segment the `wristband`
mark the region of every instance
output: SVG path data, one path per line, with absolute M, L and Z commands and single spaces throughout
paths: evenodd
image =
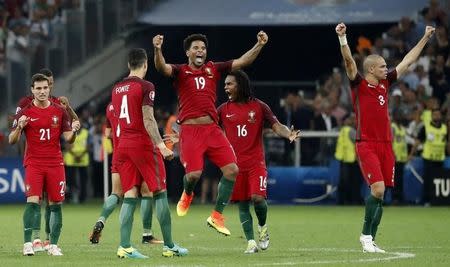
M 347 40 L 346 35 L 342 35 L 344 36 L 338 36 L 340 45 L 343 46 L 347 45 Z

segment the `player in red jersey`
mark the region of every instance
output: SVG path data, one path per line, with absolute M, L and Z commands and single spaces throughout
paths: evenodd
M 266 194 L 267 186 L 267 173 L 264 154 L 263 141 L 263 130 L 265 125 L 271 127 L 276 134 L 293 142 L 300 137 L 300 131 L 289 128 L 279 122 L 267 104 L 258 99 L 253 97 L 250 85 L 250 81 L 246 73 L 241 70 L 237 70 L 229 73 L 225 80 L 225 91 L 229 97 L 229 101 L 221 105 L 218 109 L 219 124 L 221 125 L 236 154 L 239 171 L 231 198 L 232 201 L 239 203 L 239 211 L 240 219 L 248 244 L 245 253 L 255 253 L 260 248 L 264 250 L 268 248 L 269 242 L 268 228 L 266 224 L 267 210 Z M 258 219 L 259 241 L 259 248 L 254 239 L 253 222 L 249 207 L 251 201 L 253 202 L 256 215 Z M 165 140 L 174 143 L 178 142 L 178 134 L 165 135 Z
M 371 193 L 366 201 L 364 225 L 360 239 L 364 252 L 379 253 L 384 253 L 385 251 L 377 247 L 374 241 L 382 215 L 382 205 L 385 187 L 394 187 L 395 160 L 392 149 L 390 122 L 387 103 L 389 86 L 405 73 L 410 65 L 415 62 L 426 44 L 436 29 L 427 25 L 424 35 L 414 48 L 410 50 L 399 64 L 389 72 L 385 61 L 380 55 L 370 55 L 363 61 L 363 75 L 359 74 L 346 39 L 346 27 L 344 23 L 336 25 L 336 32 L 339 38 L 341 53 L 344 59 L 346 72 L 351 84 L 353 105 L 356 116 L 356 151 L 362 173 L 366 181 L 370 185 Z
M 92 244 L 97 244 L 99 240 L 107 219 L 114 210 L 123 196 L 122 186 L 120 180 L 120 175 L 118 171 L 118 164 L 116 154 L 113 150 L 112 157 L 111 172 L 112 190 L 110 196 L 106 199 L 100 216 L 94 226 L 89 239 Z M 152 232 L 153 196 L 149 190 L 145 182 L 142 182 L 140 191 L 142 197 L 141 198 L 141 214 L 144 231 L 142 238 L 142 243 L 147 244 L 161 244 L 164 242 L 154 237 Z M 116 149 L 119 143 L 120 129 L 118 126 L 118 119 L 115 113 L 114 107 L 111 102 L 107 105 L 106 112 L 107 122 L 104 134 L 106 139 L 112 137 L 113 149 Z
M 66 96 L 57 97 L 50 95 L 49 98 L 50 101 L 56 104 L 63 105 L 61 106 L 65 107 L 72 119 L 73 120 L 79 120 L 77 115 L 73 109 L 70 105 L 68 100 Z M 28 105 L 33 101 L 34 97 L 32 94 L 31 94 L 20 99 L 17 106 L 16 110 L 16 114 L 23 108 Z M 46 68 L 42 68 L 38 73 L 45 75 L 49 80 L 49 82 L 50 94 L 53 90 L 54 82 L 53 74 L 51 70 Z
M 76 137 L 76 132 L 81 127 L 78 121 L 71 122 L 67 113 L 62 107 L 49 101 L 49 95 L 50 91 L 48 78 L 41 74 L 34 74 L 31 80 L 31 88 L 34 98 L 32 102 L 21 110 L 16 116 L 9 138 L 9 143 L 14 144 L 19 140 L 23 130 L 27 142 L 27 146 L 24 158 L 25 182 L 27 202 L 23 218 L 25 243 L 23 249 L 23 255 L 34 255 L 33 246 L 31 242 L 32 229 L 41 221 L 36 218 L 40 210 L 40 199 L 44 189 L 47 193 L 50 207 L 50 245 L 47 254 L 58 256 L 63 255 L 57 245 L 62 225 L 62 218 L 61 205 L 64 199 L 65 191 L 65 177 L 63 161 L 60 144 L 61 133 L 67 142 L 73 143 Z
M 231 232 L 224 225 L 223 211 L 229 200 L 238 171 L 235 155 L 230 144 L 217 124 L 218 118 L 215 106 L 217 84 L 220 79 L 221 74 L 250 65 L 256 58 L 268 40 L 268 35 L 261 30 L 257 35 L 257 43 L 247 52 L 237 59 L 224 62 L 218 62 L 206 61 L 208 42 L 206 36 L 199 34 L 190 35 L 184 41 L 184 47 L 188 60 L 188 64 L 175 65 L 166 63 L 162 53 L 163 35 L 157 35 L 153 38 L 155 66 L 157 70 L 166 76 L 174 78 L 174 86 L 178 92 L 179 106 L 179 114 L 178 121 L 181 125 L 180 130 L 180 159 L 185 168 L 186 172 L 184 179 L 184 190 L 177 206 L 177 215 L 182 216 L 186 215 L 193 198 L 193 190 L 202 173 L 204 155 L 212 162 L 221 169 L 224 177 L 220 180 L 215 208 L 207 219 L 207 224 L 223 234 L 228 236 Z
M 143 79 L 147 72 L 147 64 L 148 58 L 144 49 L 131 49 L 128 55 L 128 66 L 130 70 L 129 76 L 114 85 L 112 92 L 112 105 L 117 109 L 118 121 L 118 127 L 120 127 L 120 139 L 118 147 L 115 151 L 117 155 L 118 169 L 124 194 L 124 198 L 120 214 L 121 225 L 120 234 L 120 246 L 116 254 L 121 258 L 147 258 L 131 246 L 130 239 L 134 213 L 138 195 L 138 190 L 142 182 L 146 183 L 149 189 L 153 193 L 157 214 L 164 240 L 163 255 L 167 257 L 187 255 L 188 250 L 173 243 L 171 233 L 171 219 L 166 190 L 166 180 L 163 158 L 173 159 L 173 152 L 166 147 L 159 133 L 158 126 L 153 114 L 153 105 L 155 97 L 155 88 L 153 84 Z
M 225 80 L 225 91 L 229 97 L 229 101 L 221 105 L 218 109 L 219 121 L 236 154 L 239 170 L 231 199 L 232 201 L 239 202 L 239 213 L 240 221 L 248 243 L 245 253 L 254 253 L 258 251 L 258 247 L 263 250 L 267 249 L 269 244 L 269 239 L 268 228 L 266 223 L 267 211 L 267 172 L 266 168 L 263 144 L 263 130 L 265 125 L 271 128 L 278 135 L 292 142 L 300 138 L 300 131 L 289 128 L 279 122 L 267 104 L 252 96 L 250 81 L 246 73 L 240 70 L 236 70 L 228 74 Z M 253 226 L 253 220 L 249 208 L 250 201 L 254 204 L 255 213 L 258 219 L 259 244 L 257 245 L 254 239 Z
M 46 240 L 43 242 L 41 242 L 40 235 L 40 223 L 35 226 L 36 228 L 33 229 L 33 248 L 35 252 L 40 252 L 48 249 L 49 244 L 50 246 L 50 228 L 49 224 L 50 216 L 50 211 L 47 199 L 45 193 L 42 198 L 46 204 L 45 207 L 45 214 L 44 218 L 45 224 Z M 63 96 L 59 97 L 55 97 L 50 94 L 49 98 L 50 101 L 56 104 L 61 105 L 66 108 L 66 109 L 73 120 L 79 120 L 77 115 L 72 108 L 69 103 L 67 97 Z M 32 102 L 34 98 L 33 93 L 20 99 L 17 105 L 16 114 L 22 109 L 27 106 Z M 53 91 L 54 80 L 52 70 L 44 68 L 37 72 L 44 75 L 48 78 L 49 82 L 50 93 Z M 37 216 L 40 222 L 41 214 L 40 209 Z

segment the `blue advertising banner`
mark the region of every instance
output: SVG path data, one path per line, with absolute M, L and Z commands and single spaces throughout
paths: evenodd
M 0 204 L 7 203 L 14 203 L 25 202 L 25 196 L 24 171 L 22 163 L 22 159 L 18 158 L 0 158 Z

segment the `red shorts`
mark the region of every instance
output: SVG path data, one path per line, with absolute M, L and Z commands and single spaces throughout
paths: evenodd
M 200 125 L 182 124 L 180 128 L 180 158 L 181 162 L 185 168 L 186 174 L 195 171 L 203 170 L 204 162 L 204 155 L 206 155 L 210 161 L 220 168 L 232 163 L 236 163 L 236 158 L 235 153 L 220 127 L 216 124 L 204 124 Z
M 252 195 L 260 195 L 267 199 L 267 172 L 266 168 L 261 166 L 256 167 L 248 170 L 240 170 L 236 180 L 231 198 L 231 201 L 246 201 L 250 200 Z
M 166 176 L 163 158 L 159 151 L 159 150 L 148 147 L 139 147 L 135 148 L 117 148 L 117 162 L 121 163 L 116 165 L 120 175 L 123 192 L 127 192 L 135 186 L 139 188 L 144 180 L 150 191 L 153 192 L 166 189 Z
M 34 196 L 38 196 L 42 198 L 43 189 L 47 193 L 49 201 L 54 202 L 60 202 L 64 201 L 65 197 L 66 181 L 65 176 L 64 165 L 56 166 L 50 166 L 30 165 L 26 165 L 25 168 L 25 185 L 26 193 L 25 191 L 27 197 Z
M 366 142 L 362 141 L 356 143 L 356 152 L 359 162 L 360 168 L 364 178 L 369 185 L 371 185 L 376 182 L 380 182 L 383 181 L 386 187 L 394 187 L 395 159 L 392 148 L 392 144 L 389 142 Z
M 112 156 L 111 165 L 111 173 L 117 173 L 119 172 L 118 169 L 117 165 L 118 167 L 116 152 L 113 152 Z

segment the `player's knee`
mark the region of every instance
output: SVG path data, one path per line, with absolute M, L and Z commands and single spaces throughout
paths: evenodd
M 31 196 L 27 197 L 27 203 L 34 203 L 39 205 L 41 204 L 40 197 L 38 196 Z
M 385 190 L 383 186 L 382 188 L 380 187 L 376 187 L 378 188 L 373 188 L 371 191 L 372 195 L 377 198 L 379 199 L 383 199 Z
M 140 194 L 144 197 L 152 197 L 153 195 L 150 191 L 147 186 L 142 186 L 140 190 Z
M 190 181 L 194 180 L 198 181 L 200 179 L 202 172 L 203 171 L 193 171 L 195 172 L 191 172 L 187 174 L 186 173 L 186 178 Z
M 234 181 L 238 174 L 239 170 L 239 169 L 237 165 L 233 163 L 234 164 L 230 164 L 224 167 L 222 171 L 223 172 L 223 176 L 230 180 L 232 180 Z
M 254 204 L 259 204 L 263 202 L 264 202 L 265 198 L 263 196 L 257 195 L 252 195 L 251 199 Z
M 119 198 L 123 198 L 123 194 L 122 190 L 112 190 L 111 194 L 113 194 L 119 197 Z
M 138 188 L 134 187 L 131 189 L 126 192 L 125 192 L 124 196 L 128 198 L 128 197 L 131 198 L 137 198 L 138 196 L 137 189 Z

